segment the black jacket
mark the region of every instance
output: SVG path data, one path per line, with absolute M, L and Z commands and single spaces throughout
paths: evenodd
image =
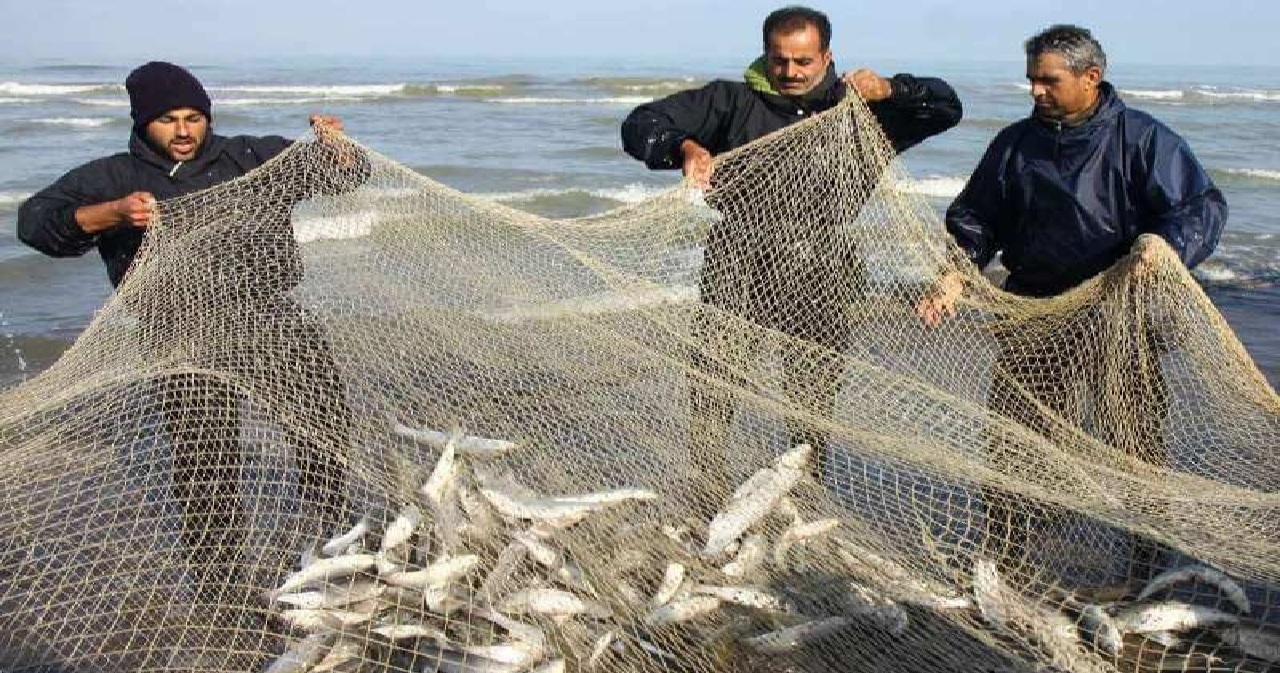
M 1127 254 L 1138 235 L 1153 232 L 1169 242 L 1189 269 L 1204 260 L 1215 248 L 1229 212 L 1223 197 L 1180 136 L 1147 114 L 1126 107 L 1109 83 L 1103 83 L 1098 111 L 1080 126 L 1066 127 L 1030 117 L 1005 128 L 994 139 L 960 195 L 947 210 L 947 229 L 976 265 L 986 266 L 999 250 L 1010 273 L 1005 287 L 1011 291 L 1033 297 L 1058 294 L 1101 272 Z
M 118 199 L 136 191 L 149 191 L 160 201 L 208 188 L 244 175 L 282 152 L 292 142 L 280 136 L 252 137 L 248 136 L 224 137 L 211 134 L 199 155 L 191 161 L 177 164 L 157 152 L 135 134 L 130 138 L 129 151 L 92 161 L 72 170 L 27 200 L 20 209 L 17 229 L 18 237 L 25 243 L 46 254 L 59 257 L 79 256 L 96 246 L 105 264 L 112 284 L 118 286 L 132 262 L 143 239 L 144 230 L 125 224 L 95 235 L 86 234 L 75 221 L 75 210 L 80 207 Z
M 800 99 L 769 93 L 746 82 L 716 80 L 698 89 L 684 91 L 637 107 L 625 120 L 621 129 L 624 150 L 653 169 L 682 168 L 683 160 L 679 147 L 684 138 L 692 138 L 715 155 L 734 149 L 805 118 L 834 107 L 845 97 L 847 88 L 831 66 L 816 90 Z M 953 89 L 943 80 L 900 74 L 891 78 L 892 93 L 889 99 L 870 103 L 869 107 L 897 151 L 901 152 L 956 125 L 962 117 L 962 106 Z

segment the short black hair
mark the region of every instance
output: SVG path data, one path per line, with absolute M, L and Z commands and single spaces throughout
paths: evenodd
M 832 32 L 831 24 L 827 16 L 822 12 L 802 6 L 788 6 L 774 11 L 768 15 L 763 24 L 763 42 L 765 50 L 768 50 L 770 39 L 775 32 L 783 31 L 787 33 L 804 29 L 808 24 L 816 27 L 820 36 L 821 47 L 823 51 L 829 50 Z

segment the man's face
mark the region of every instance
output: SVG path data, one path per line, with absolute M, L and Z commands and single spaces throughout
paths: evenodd
M 802 96 L 816 87 L 822 80 L 831 61 L 830 50 L 822 50 L 820 34 L 817 27 L 807 23 L 803 29 L 788 32 L 776 31 L 770 35 L 765 54 L 767 76 L 770 82 L 779 93 L 786 96 Z
M 205 114 L 192 108 L 178 108 L 165 113 L 148 124 L 145 129 L 147 138 L 154 148 L 175 162 L 188 161 L 196 157 L 208 134 L 209 128 L 209 120 Z
M 1035 105 L 1035 115 L 1044 119 L 1060 121 L 1073 119 L 1092 108 L 1099 95 L 1098 86 L 1102 78 L 1101 68 L 1091 67 L 1079 74 L 1073 73 L 1063 55 L 1053 53 L 1043 53 L 1037 57 L 1028 59 L 1027 75 Z

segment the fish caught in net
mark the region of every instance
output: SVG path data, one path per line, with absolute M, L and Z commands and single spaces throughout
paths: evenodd
M 709 190 L 678 186 L 646 202 L 583 218 L 549 220 L 444 187 L 338 134 L 309 138 L 240 180 L 159 204 L 158 219 L 119 290 L 57 364 L 0 397 L 0 668 L 17 671 L 471 671 L 1047 671 L 1266 670 L 1280 664 L 1278 536 L 1280 400 L 1174 253 L 1155 241 L 1154 265 L 1125 261 L 1059 298 L 1027 299 L 1002 292 L 960 255 L 859 99 L 718 158 Z M 956 316 L 927 326 L 915 308 L 943 279 L 960 277 L 964 290 Z

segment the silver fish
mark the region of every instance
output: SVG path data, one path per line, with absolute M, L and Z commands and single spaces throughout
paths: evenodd
M 708 527 L 707 541 L 702 552 L 704 556 L 715 557 L 723 553 L 727 547 L 772 510 L 779 501 L 807 472 L 806 466 L 813 453 L 808 444 L 802 444 L 778 457 L 771 466 L 761 470 L 736 490 L 727 505 L 717 514 Z
M 370 629 L 373 633 L 393 641 L 415 638 L 429 638 L 443 644 L 449 642 L 448 636 L 441 630 L 422 624 L 383 624 Z
M 327 541 L 320 549 L 324 554 L 331 557 L 344 553 L 350 546 L 359 542 L 370 529 L 368 517 L 364 516 L 348 531 Z
M 344 639 L 338 642 L 331 648 L 322 660 L 311 669 L 310 673 L 325 673 L 336 670 L 340 666 L 352 661 L 360 659 L 364 654 L 364 644 L 356 639 Z
M 634 500 L 641 500 L 645 501 L 657 499 L 659 495 L 655 492 L 645 489 L 627 488 L 569 496 L 556 496 L 547 499 L 556 502 L 591 503 L 605 505 L 611 505 Z
M 650 626 L 659 626 L 680 623 L 692 620 L 715 611 L 720 607 L 721 601 L 718 597 L 702 595 L 671 602 L 650 612 L 644 619 L 645 623 Z
M 530 673 L 565 673 L 566 669 L 566 659 L 560 658 L 545 663 L 530 671 Z
M 685 565 L 673 562 L 668 564 L 661 582 L 652 600 L 652 606 L 656 608 L 664 605 L 671 601 L 684 582 L 686 574 Z
M 753 576 L 759 571 L 763 564 L 765 557 L 768 543 L 763 535 L 757 533 L 746 536 L 742 541 L 733 560 L 724 566 L 721 571 L 725 576 L 734 579 L 742 579 Z
M 806 622 L 793 626 L 742 640 L 743 644 L 760 653 L 783 653 L 788 652 L 848 627 L 853 622 L 849 617 L 836 616 Z
M 749 587 L 726 587 L 701 584 L 693 587 L 693 594 L 714 596 L 726 602 L 768 612 L 787 613 L 793 612 L 794 608 L 787 603 L 784 599 L 766 590 Z
M 557 528 L 566 528 L 577 523 L 604 506 L 600 503 L 594 503 L 557 500 L 521 500 L 495 489 L 483 488 L 480 493 L 504 516 L 514 519 L 535 520 Z
M 421 511 L 416 505 L 410 504 L 403 508 L 386 530 L 379 549 L 384 552 L 398 549 L 409 540 L 421 523 L 422 515 Z
M 975 603 L 979 610 L 980 616 L 989 624 L 1003 623 L 1005 619 L 1002 581 L 996 563 L 990 559 L 982 558 L 974 558 L 972 570 L 972 580 Z
M 368 613 L 334 609 L 321 610 L 313 609 L 291 609 L 281 611 L 280 618 L 291 625 L 312 633 L 337 631 L 344 627 L 369 621 L 373 615 Z
M 334 637 L 333 633 L 314 633 L 297 643 L 273 662 L 264 673 L 303 673 L 311 669 L 328 651 Z
M 836 518 L 827 518 L 805 523 L 795 524 L 786 529 L 775 544 L 773 555 L 774 564 L 779 567 L 784 567 L 786 556 L 792 546 L 803 543 L 812 538 L 826 534 L 838 528 L 840 520 Z
M 499 609 L 505 612 L 519 614 L 530 613 L 550 615 L 567 615 L 585 614 L 598 618 L 607 618 L 612 616 L 612 612 L 605 606 L 592 600 L 582 598 L 569 592 L 550 588 L 532 588 L 523 590 L 509 596 L 498 605 Z
M 345 586 L 330 585 L 320 589 L 280 595 L 275 599 L 279 602 L 304 609 L 338 608 L 378 597 L 386 590 L 384 586 L 372 581 L 357 581 Z
M 548 568 L 559 568 L 562 562 L 561 554 L 555 549 L 540 539 L 540 537 L 529 531 L 522 531 L 512 536 L 514 540 L 524 545 L 533 559 L 540 564 Z
M 1162 631 L 1178 632 L 1196 628 L 1223 625 L 1235 625 L 1239 620 L 1238 616 L 1208 607 L 1176 601 L 1166 601 L 1153 603 L 1140 603 L 1127 606 L 1115 613 L 1114 622 L 1122 633 L 1146 633 Z
M 1123 646 L 1123 635 L 1115 622 L 1108 613 L 1096 604 L 1090 604 L 1085 606 L 1080 615 L 1079 622 L 1079 627 L 1085 641 L 1091 643 L 1100 650 L 1111 656 L 1117 656 Z
M 512 665 L 518 668 L 517 670 L 526 668 L 536 663 L 541 657 L 540 653 L 520 642 L 504 644 L 483 646 L 461 646 L 461 650 L 471 656 Z
M 356 573 L 363 572 L 373 568 L 378 558 L 371 554 L 355 554 L 316 560 L 309 565 L 294 573 L 278 588 L 272 594 L 273 598 L 310 585 L 315 582 L 346 576 Z
M 1137 597 L 1137 601 L 1143 601 L 1160 591 L 1178 583 L 1194 579 L 1217 587 L 1222 594 L 1245 616 L 1251 612 L 1251 605 L 1243 588 L 1224 573 L 1215 569 L 1201 565 L 1194 565 L 1167 571 L 1153 578 L 1142 590 Z
M 440 589 L 465 576 L 481 564 L 481 559 L 474 555 L 464 555 L 460 556 L 441 556 L 426 568 L 415 571 L 402 571 L 382 576 L 382 580 L 391 585 L 415 589 Z
M 455 491 L 458 479 L 459 467 L 456 455 L 456 441 L 446 441 L 442 446 L 442 453 L 427 480 L 420 489 L 422 494 L 426 496 L 434 507 L 440 507 Z
M 444 432 L 428 429 L 415 429 L 393 421 L 394 431 L 400 435 L 441 449 L 451 439 L 455 440 L 458 453 L 474 458 L 487 459 L 501 456 L 517 447 L 517 443 L 505 440 L 492 439 L 478 436 L 465 435 L 459 432 Z

